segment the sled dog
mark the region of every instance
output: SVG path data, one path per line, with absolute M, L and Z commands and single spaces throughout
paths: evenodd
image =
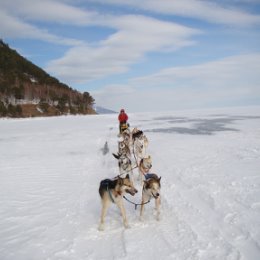
M 140 130 L 136 128 L 135 127 L 132 131 L 131 136 L 132 134 L 132 139 L 134 140 L 140 138 L 142 138 L 142 136 L 145 136 L 142 130 Z
M 139 138 L 142 134 L 143 136 L 143 131 L 138 129 L 135 127 L 132 131 L 132 138 L 134 142 L 135 140 L 135 139 Z
M 121 177 L 121 175 L 125 175 L 130 173 L 132 178 L 133 174 L 133 171 L 131 159 L 125 154 L 122 154 L 118 153 L 117 155 L 113 153 L 111 154 L 118 160 L 118 164 L 120 175 Z
M 146 150 L 148 146 L 149 142 L 147 137 L 145 136 L 147 135 L 143 135 L 143 143 L 145 152 L 146 154 Z
M 123 154 L 130 158 L 131 157 L 131 153 L 130 149 L 127 144 L 123 141 L 119 141 L 118 144 L 118 154 Z
M 140 217 L 141 221 L 143 219 L 144 205 L 145 204 L 153 198 L 155 199 L 156 219 L 159 220 L 160 220 L 160 203 L 161 205 L 160 196 L 160 191 L 161 185 L 160 183 L 161 177 L 159 177 L 155 174 L 146 174 L 146 180 L 144 180 L 144 183 L 142 193 L 142 199 L 140 213 Z
M 145 136 L 141 130 L 140 132 L 139 130 L 138 135 L 133 136 L 133 142 L 134 154 L 139 164 L 140 160 L 146 156 L 146 152 L 148 145 L 148 140 L 146 136 Z
M 149 172 L 152 167 L 152 160 L 150 155 L 146 157 L 141 159 L 139 164 L 138 167 L 139 174 L 139 178 L 141 181 L 141 185 L 143 182 L 143 177 Z
M 132 147 L 132 135 L 130 130 L 128 129 L 124 131 L 123 131 L 121 135 L 123 139 L 123 142 L 127 145 L 129 149 Z
M 112 180 L 110 179 L 101 180 L 99 188 L 99 192 L 101 199 L 102 205 L 101 216 L 99 225 L 98 229 L 101 231 L 104 230 L 104 223 L 107 210 L 111 203 L 111 202 L 117 205 L 120 210 L 125 228 L 129 227 L 123 202 L 123 195 L 126 193 L 130 193 L 133 197 L 137 192 L 137 191 L 130 180 L 130 179 L 128 174 L 125 178 L 118 177 Z

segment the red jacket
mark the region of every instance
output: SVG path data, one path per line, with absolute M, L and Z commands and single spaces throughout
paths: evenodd
M 125 113 L 123 112 L 119 114 L 118 119 L 120 123 L 126 122 L 128 119 L 128 115 Z

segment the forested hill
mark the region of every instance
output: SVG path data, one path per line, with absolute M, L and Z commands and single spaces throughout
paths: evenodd
M 0 40 L 0 117 L 18 117 L 41 116 L 48 116 L 68 114 L 94 114 L 95 110 L 93 109 L 94 101 L 93 97 L 87 92 L 81 93 L 65 84 L 60 82 L 57 78 L 52 77 L 43 70 L 32 63 L 20 55 L 14 50 L 10 48 L 7 44 Z

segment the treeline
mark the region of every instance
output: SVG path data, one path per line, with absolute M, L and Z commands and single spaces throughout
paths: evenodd
M 0 117 L 22 117 L 22 109 L 21 105 L 16 105 L 8 104 L 8 106 L 6 106 L 1 100 L 0 102 Z
M 93 109 L 94 101 L 93 97 L 88 92 L 84 92 L 83 94 L 60 82 L 56 78 L 52 77 L 43 70 L 24 58 L 15 51 L 9 48 L 10 47 L 1 40 L 0 41 L 0 116 L 8 116 L 12 117 L 50 115 L 73 114 L 84 114 L 95 113 Z

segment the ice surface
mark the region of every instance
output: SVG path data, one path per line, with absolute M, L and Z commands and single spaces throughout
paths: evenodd
M 181 259 L 201 259 L 256 260 L 260 258 L 260 108 L 249 108 L 225 109 L 202 111 L 185 111 L 179 112 L 130 114 L 130 126 L 141 128 L 149 139 L 148 153 L 153 157 L 153 171 L 162 177 L 162 218 L 159 222 L 155 220 L 153 201 L 145 206 L 144 221 L 139 221 L 139 207 L 136 211 L 133 205 L 124 201 L 131 229 L 124 229 L 118 209 L 114 205 L 109 209 L 104 232 L 97 231 L 101 208 L 98 190 L 99 182 L 105 178 L 112 178 L 118 174 L 117 162 L 111 153 L 117 151 L 118 131 L 117 115 L 78 116 L 26 119 L 0 119 L 0 260 L 83 259 Z M 140 191 L 136 196 L 129 198 L 139 203 L 141 195 Z M 109 152 L 104 153 L 104 148 L 106 143 Z M 141 192 L 141 188 L 137 181 L 137 187 Z M 133 171 L 137 178 L 137 170 Z

